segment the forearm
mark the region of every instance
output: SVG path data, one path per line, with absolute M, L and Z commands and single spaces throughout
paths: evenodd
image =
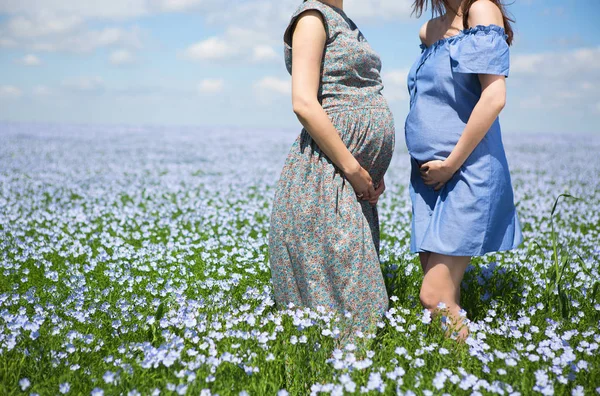
M 361 166 L 343 142 L 338 132 L 331 122 L 327 114 L 317 100 L 304 102 L 302 105 L 295 105 L 294 110 L 299 120 L 304 127 L 326 156 L 344 173 L 354 172 Z
M 451 153 L 445 161 L 450 168 L 454 171 L 458 170 L 485 136 L 498 116 L 504 106 L 504 102 L 493 97 L 493 95 L 483 95 L 474 108 L 468 121 L 463 133 Z

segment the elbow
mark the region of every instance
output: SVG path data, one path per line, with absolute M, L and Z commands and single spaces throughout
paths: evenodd
M 503 110 L 506 104 L 506 99 L 505 95 L 499 96 L 501 97 L 496 98 L 494 105 L 497 109 L 499 112 Z
M 304 96 L 294 96 L 292 99 L 292 103 L 293 111 L 298 118 L 305 119 L 309 113 L 310 113 L 316 99 L 311 99 Z
M 506 96 L 504 92 L 495 92 L 494 94 L 488 95 L 487 94 L 486 102 L 487 106 L 495 111 L 499 113 L 503 110 L 506 104 Z

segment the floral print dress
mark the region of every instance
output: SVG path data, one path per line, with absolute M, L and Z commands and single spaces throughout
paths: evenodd
M 357 341 L 357 331 L 367 334 L 388 308 L 388 299 L 379 259 L 379 227 L 377 207 L 358 199 L 350 183 L 317 145 L 306 130 L 302 129 L 290 150 L 277 185 L 270 223 L 269 245 L 272 279 L 276 304 L 282 309 L 292 306 L 319 309 L 332 309 L 342 314 L 342 332 L 337 342 L 346 343 Z M 322 63 L 321 80 L 318 99 L 349 150 L 370 174 L 375 184 L 381 181 L 391 161 L 395 143 L 395 131 L 393 117 L 381 92 L 383 88 L 380 72 L 381 61 L 358 28 L 346 15 L 343 10 L 315 0 L 303 2 L 293 15 L 284 35 L 286 66 L 291 75 L 292 62 L 291 31 L 300 14 L 308 10 L 318 10 L 322 15 L 326 25 L 327 40 Z

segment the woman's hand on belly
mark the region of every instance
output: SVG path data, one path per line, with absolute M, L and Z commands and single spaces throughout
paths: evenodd
M 380 196 L 384 192 L 386 187 L 385 186 L 384 178 L 382 177 L 381 181 L 378 185 L 374 186 L 375 188 L 374 194 L 372 195 L 370 200 L 369 201 L 371 205 L 376 205 Z
M 420 173 L 426 185 L 434 187 L 434 190 L 438 191 L 450 180 L 457 170 L 452 167 L 445 161 L 437 160 L 433 160 L 425 163 L 420 166 Z
M 375 193 L 375 192 L 371 176 L 362 166 L 358 165 L 356 168 L 351 171 L 343 173 L 352 186 L 359 199 L 371 200 Z

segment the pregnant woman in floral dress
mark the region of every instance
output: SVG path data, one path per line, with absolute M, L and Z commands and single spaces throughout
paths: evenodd
M 417 0 L 414 4 L 418 16 L 428 4 L 441 15 L 427 22 L 420 31 L 422 54 L 409 72 L 410 109 L 405 126 L 406 142 L 412 163 L 410 191 L 413 208 L 411 239 L 411 251 L 419 254 L 424 273 L 420 294 L 422 305 L 434 312 L 440 302 L 446 305 L 460 340 L 467 336 L 468 330 L 462 325 L 464 312 L 460 309 L 460 284 L 471 257 L 518 247 L 523 240 L 514 202 L 510 174 L 503 146 L 498 115 L 504 106 L 506 93 L 505 80 L 509 71 L 509 46 L 512 40 L 512 30 L 500 0 Z
M 269 245 L 273 287 L 276 303 L 283 310 L 291 304 L 297 307 L 323 308 L 352 315 L 349 319 L 343 316 L 343 330 L 338 340 L 340 346 L 359 341 L 361 333 L 367 335 L 388 308 L 388 299 L 379 259 L 379 227 L 376 201 L 384 189 L 384 177 L 393 153 L 395 138 L 393 117 L 381 92 L 383 87 L 380 75 L 381 61 L 358 28 L 342 9 L 342 0 L 307 0 L 296 10 L 284 35 L 286 65 L 292 77 L 292 99 L 294 111 L 304 127 L 292 146 L 277 185 L 270 225 Z

